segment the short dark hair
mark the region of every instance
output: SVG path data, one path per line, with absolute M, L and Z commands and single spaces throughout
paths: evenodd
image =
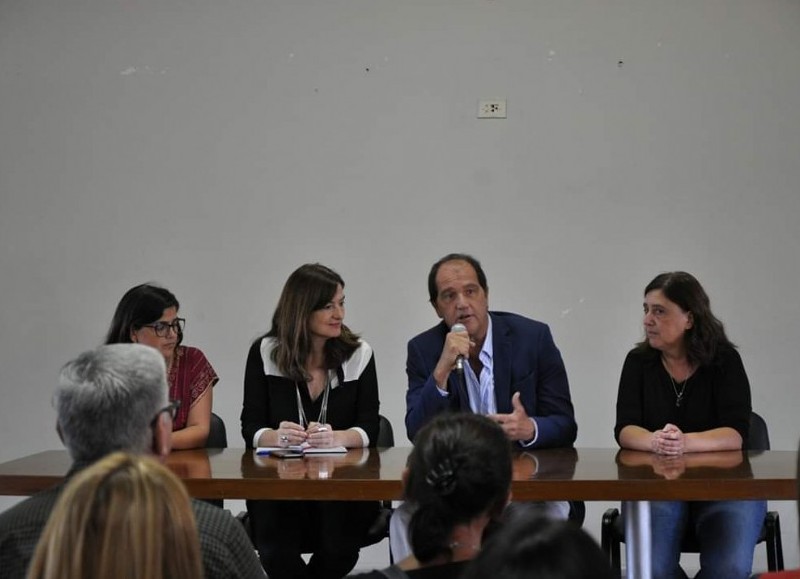
M 525 579 L 534 575 L 538 579 L 610 579 L 615 576 L 608 560 L 595 540 L 582 529 L 570 521 L 556 520 L 529 512 L 514 517 L 493 534 L 464 574 L 464 579 L 482 579 L 493 576 L 505 579 Z
M 123 343 L 132 343 L 131 333 L 146 325 L 157 321 L 163 314 L 164 310 L 173 307 L 178 310 L 180 306 L 175 296 L 167 289 L 151 283 L 144 283 L 129 289 L 123 296 L 117 306 L 108 332 L 106 337 L 105 344 Z M 179 331 L 177 337 L 178 346 L 183 339 L 183 333 Z
M 715 317 L 711 310 L 709 297 L 697 279 L 689 273 L 681 271 L 660 273 L 647 285 L 644 291 L 645 296 L 652 291 L 660 289 L 666 298 L 679 306 L 684 311 L 692 314 L 692 326 L 684 333 L 684 342 L 687 352 L 687 358 L 690 363 L 702 365 L 712 363 L 720 349 L 726 347 L 735 348 L 726 335 L 723 323 Z M 647 350 L 651 349 L 645 339 L 638 347 Z
M 409 526 L 409 535 L 413 553 L 420 562 L 426 563 L 441 555 L 449 556 L 451 552 L 450 536 L 455 525 L 466 523 L 485 513 L 498 518 L 507 502 L 512 472 L 511 446 L 501 427 L 484 416 L 470 413 L 444 413 L 429 421 L 417 434 L 408 462 L 409 473 L 405 493 L 406 498 L 412 502 L 415 508 Z
M 271 329 L 266 335 L 275 339 L 275 346 L 270 354 L 271 358 L 283 374 L 289 378 L 298 381 L 308 380 L 305 364 L 311 349 L 311 337 L 308 328 L 308 320 L 312 313 L 323 308 L 333 299 L 338 285 L 345 286 L 342 277 L 332 269 L 318 263 L 302 265 L 291 274 L 285 284 L 273 315 Z M 330 369 L 338 367 L 352 355 L 359 345 L 359 336 L 353 333 L 346 325 L 342 324 L 340 337 L 327 340 L 325 344 L 325 365 Z
M 428 286 L 430 303 L 435 304 L 438 296 L 438 289 L 436 283 L 436 278 L 439 268 L 444 264 L 453 261 L 463 261 L 468 263 L 475 270 L 479 285 L 483 288 L 484 292 L 488 292 L 488 287 L 486 275 L 479 261 L 474 257 L 468 254 L 460 253 L 450 253 L 440 259 L 431 267 L 428 278 Z

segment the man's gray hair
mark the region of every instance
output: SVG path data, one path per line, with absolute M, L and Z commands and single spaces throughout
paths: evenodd
M 164 358 L 156 349 L 139 344 L 112 344 L 83 353 L 62 368 L 54 401 L 58 416 L 58 422 L 64 443 L 74 461 L 92 462 L 114 451 L 120 450 L 135 453 L 145 453 L 151 451 L 153 442 L 152 423 L 157 413 L 167 403 L 167 384 Z

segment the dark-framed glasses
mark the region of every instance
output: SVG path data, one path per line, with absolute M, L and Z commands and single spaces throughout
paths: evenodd
M 165 407 L 159 410 L 154 417 L 151 423 L 151 426 L 154 426 L 162 413 L 168 413 L 173 421 L 175 420 L 178 410 L 181 405 L 181 400 L 173 400 Z
M 186 320 L 182 318 L 176 318 L 171 322 L 160 321 L 149 324 L 143 324 L 142 327 L 147 327 L 152 328 L 158 337 L 166 337 L 171 329 L 176 334 L 182 334 L 185 326 Z

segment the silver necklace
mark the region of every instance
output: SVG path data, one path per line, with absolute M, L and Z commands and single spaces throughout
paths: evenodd
M 676 401 L 675 404 L 677 408 L 680 408 L 682 403 L 687 383 L 688 383 L 689 377 L 686 378 L 680 385 L 680 392 L 678 389 L 672 375 L 668 372 L 671 384 L 676 397 Z
M 329 393 L 331 388 L 330 370 L 327 371 L 325 390 L 324 388 L 322 404 L 317 422 L 321 424 L 325 424 L 327 420 L 327 413 Z M 296 389 L 296 395 L 298 410 L 298 418 L 302 427 L 307 427 L 309 423 L 304 410 L 300 393 L 300 385 L 295 381 Z

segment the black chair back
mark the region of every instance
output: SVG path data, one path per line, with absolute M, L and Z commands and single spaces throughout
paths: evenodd
M 226 429 L 224 422 L 219 416 L 212 412 L 211 416 L 209 433 L 205 447 L 208 448 L 228 448 Z
M 225 423 L 219 416 L 212 412 L 210 419 L 210 423 L 209 434 L 206 443 L 205 448 L 210 449 L 223 449 L 228 447 Z M 205 499 L 205 502 L 223 508 L 225 502 L 221 499 Z
M 380 448 L 388 448 L 393 447 L 395 443 L 392 425 L 388 419 L 383 415 L 379 415 L 379 431 L 376 443 L 376 446 Z
M 360 545 L 364 547 L 375 544 L 389 537 L 389 520 L 393 512 L 392 501 L 381 501 L 379 511 L 377 517 L 366 533 Z M 383 415 L 379 415 L 379 430 L 376 442 L 377 448 L 389 448 L 394 446 L 394 437 L 392 425 L 388 419 Z
M 583 526 L 584 521 L 586 513 L 586 509 L 584 501 L 569 501 L 569 507 L 568 520 L 580 527 Z
M 755 412 L 751 412 L 750 421 L 749 432 L 747 444 L 747 450 L 754 450 L 759 451 L 770 450 L 770 443 L 767 425 L 764 419 Z

